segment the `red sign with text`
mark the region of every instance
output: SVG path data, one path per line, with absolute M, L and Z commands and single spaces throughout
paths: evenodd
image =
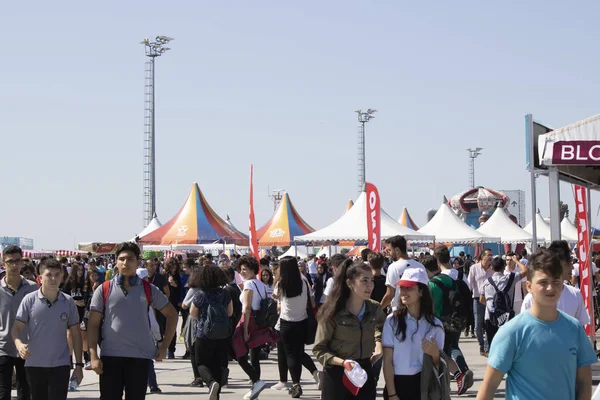
M 587 191 L 584 187 L 575 185 L 575 198 L 576 218 L 575 223 L 577 227 L 578 237 L 578 249 L 580 288 L 584 302 L 588 315 L 594 315 L 591 313 L 592 301 L 592 287 L 591 274 L 590 233 L 588 223 Z M 590 332 L 594 332 L 594 319 L 592 316 L 591 323 L 585 326 L 586 332 L 590 336 Z
M 380 199 L 377 187 L 370 183 L 366 183 L 366 190 L 367 202 L 366 200 L 367 214 L 368 240 L 368 247 L 373 251 L 380 251 L 381 247 L 381 216 Z
M 260 258 L 258 251 L 258 243 L 255 222 L 255 218 L 253 200 L 253 165 L 251 165 L 250 178 L 250 187 L 249 210 L 249 249 L 251 254 L 259 260 Z
M 596 165 L 600 164 L 600 141 L 560 141 L 553 144 L 552 165 Z

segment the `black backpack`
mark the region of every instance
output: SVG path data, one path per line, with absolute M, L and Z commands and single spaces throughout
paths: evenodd
M 468 286 L 463 280 L 463 275 L 462 271 L 458 271 L 458 279 L 454 280 L 450 277 L 452 281 L 452 287 L 448 288 L 443 282 L 439 276 L 434 277 L 431 281 L 443 291 L 443 301 L 442 314 L 439 319 L 443 322 L 445 332 L 462 332 L 467 325 L 468 320 L 472 314 L 472 299 L 471 292 Z
M 499 290 L 491 277 L 488 280 L 489 284 L 494 288 L 495 292 L 492 302 L 494 308 L 494 312 L 489 312 L 490 322 L 494 325 L 500 327 L 514 317 L 513 301 L 510 298 L 508 293 L 514 281 L 515 274 L 511 273 L 507 282 L 503 290 Z
M 223 299 L 224 293 L 222 293 L 219 300 L 211 303 L 206 295 L 202 292 L 205 296 L 205 298 L 208 303 L 208 307 L 205 322 L 204 320 L 203 332 L 205 337 L 209 339 L 225 339 L 231 336 L 233 331 L 227 311 L 227 305 L 223 304 Z
M 264 328 L 274 328 L 279 318 L 279 315 L 277 309 L 277 304 L 275 300 L 269 297 L 265 290 L 265 298 L 261 295 L 255 282 L 253 282 L 254 286 L 255 286 L 260 298 L 260 309 L 255 312 L 255 320 L 258 326 Z

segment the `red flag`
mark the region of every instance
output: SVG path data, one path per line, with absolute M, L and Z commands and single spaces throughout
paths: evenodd
M 377 187 L 370 183 L 366 183 L 367 209 L 367 216 L 368 238 L 369 248 L 373 251 L 380 251 L 381 247 L 381 216 L 380 199 Z
M 255 220 L 254 208 L 253 201 L 253 165 L 251 165 L 250 178 L 250 189 L 249 212 L 249 241 L 250 253 L 258 259 L 256 260 L 260 260 L 258 249 L 258 244 L 256 231 Z
M 590 237 L 590 232 L 588 226 L 588 220 L 587 193 L 584 187 L 576 185 L 575 190 L 576 223 L 578 234 L 578 249 L 580 288 L 586 309 L 591 318 L 591 323 L 585 326 L 586 332 L 589 336 L 591 332 L 596 332 L 593 326 L 594 322 L 593 312 L 591 312 L 592 302 L 591 282 Z

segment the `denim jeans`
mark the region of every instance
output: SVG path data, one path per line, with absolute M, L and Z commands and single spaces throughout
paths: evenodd
M 473 299 L 473 304 L 475 323 L 475 329 L 478 341 L 481 349 L 486 349 L 486 345 L 484 337 L 484 322 L 485 310 L 486 306 L 480 303 L 479 299 Z
M 453 359 L 456 363 L 461 373 L 463 373 L 468 370 L 468 366 L 462 353 L 459 347 L 459 341 L 461 332 L 445 332 L 444 352 Z

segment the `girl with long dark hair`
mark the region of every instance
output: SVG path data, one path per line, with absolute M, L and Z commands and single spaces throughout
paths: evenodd
M 323 303 L 324 304 L 326 297 L 324 293 L 327 281 L 333 276 L 329 272 L 328 267 L 326 263 L 322 263 L 317 265 L 317 275 L 315 281 L 313 282 L 313 286 L 316 305 L 319 309 Z
M 165 275 L 168 281 L 169 287 L 169 300 L 179 315 L 182 300 L 181 297 L 182 289 L 180 271 L 180 263 L 178 259 L 173 256 L 166 261 L 165 268 Z M 175 334 L 171 341 L 168 351 L 168 359 L 174 359 L 175 355 L 174 355 L 176 347 L 177 335 Z
M 397 400 L 412 400 L 421 398 L 421 390 L 420 385 L 424 354 L 431 355 L 435 367 L 439 365 L 445 337 L 442 322 L 434 316 L 433 302 L 428 285 L 428 277 L 426 271 L 420 268 L 407 268 L 403 274 L 399 283 L 400 289 L 400 301 L 395 312 L 387 318 L 383 330 L 383 348 L 384 354 L 383 369 L 385 380 L 384 399 Z
M 353 262 L 347 258 L 337 270 L 331 292 L 317 314 L 318 325 L 313 352 L 324 368 L 321 398 L 341 400 L 351 399 L 374 400 L 376 396 L 376 385 L 371 366 L 382 357 L 381 330 L 387 316 L 378 303 L 370 299 L 374 284 L 373 275 L 369 266 L 360 261 Z M 343 385 L 344 368 L 351 370 L 357 364 L 366 371 L 368 378 L 356 396 Z
M 280 335 L 293 384 L 289 392 L 292 398 L 299 398 L 302 394 L 300 383 L 302 368 L 302 360 L 308 325 L 307 302 L 309 301 L 310 291 L 308 283 L 302 276 L 299 270 L 297 259 L 291 256 L 282 258 L 279 263 L 279 279 L 274 289 L 273 297 L 279 300 L 280 308 Z

